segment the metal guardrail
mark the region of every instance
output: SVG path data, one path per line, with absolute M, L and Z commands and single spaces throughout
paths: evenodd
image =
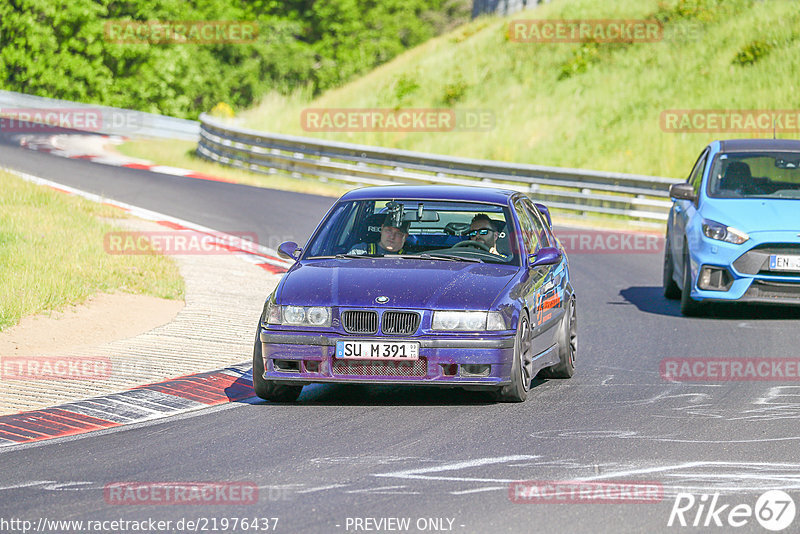
M 42 110 L 90 110 L 100 114 L 100 119 L 97 124 L 85 130 L 109 135 L 132 136 L 139 136 L 197 141 L 200 127 L 199 122 L 167 116 L 118 108 L 48 98 L 7 91 L 0 91 L 0 115 L 8 111 L 13 116 L 21 111 Z
M 295 177 L 311 176 L 323 180 L 334 180 L 371 185 L 383 185 L 403 183 L 419 183 L 500 187 L 526 192 L 553 208 L 571 211 L 625 216 L 644 220 L 665 221 L 671 204 L 668 194 L 669 185 L 681 181 L 669 178 L 522 164 L 497 161 L 470 159 L 269 133 L 237 127 L 207 115 L 200 115 L 200 137 L 197 150 L 199 156 L 219 163 L 265 174 L 288 173 Z

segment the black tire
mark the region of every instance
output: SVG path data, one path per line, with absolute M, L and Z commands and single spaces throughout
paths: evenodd
M 514 347 L 514 353 L 511 376 L 511 384 L 506 385 L 499 388 L 495 395 L 496 400 L 503 402 L 523 402 L 526 400 L 532 378 L 531 375 L 530 332 L 529 323 L 527 316 L 523 310 L 517 330 Z
M 559 363 L 553 366 L 543 369 L 539 372 L 539 376 L 543 378 L 556 378 L 563 379 L 570 378 L 574 375 L 575 369 L 575 360 L 577 352 L 577 321 L 576 300 L 574 296 L 568 301 L 563 323 L 560 327 L 558 347 Z
M 664 295 L 667 299 L 676 300 L 681 298 L 682 292 L 680 286 L 674 281 L 674 263 L 671 251 L 671 247 L 669 237 L 668 233 L 665 242 L 664 260 L 662 282 Z
M 684 251 L 683 274 L 683 285 L 681 293 L 680 309 L 682 314 L 690 317 L 702 315 L 703 307 L 702 303 L 691 298 L 692 281 L 691 276 L 691 267 L 688 252 Z
M 262 345 L 260 341 L 260 325 L 261 320 L 257 329 L 253 357 L 253 385 L 256 395 L 262 399 L 274 402 L 295 402 L 302 392 L 303 386 L 287 385 L 280 384 L 267 380 L 263 379 L 264 365 L 262 354 Z

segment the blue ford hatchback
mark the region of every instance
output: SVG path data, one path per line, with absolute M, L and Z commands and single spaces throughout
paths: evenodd
M 519 192 L 489 188 L 442 186 L 390 186 L 365 188 L 348 192 L 331 208 L 303 248 L 292 242 L 281 244 L 279 253 L 295 262 L 266 301 L 255 340 L 253 363 L 254 389 L 260 397 L 275 401 L 294 401 L 306 384 L 331 382 L 381 384 L 429 385 L 493 391 L 500 401 L 525 401 L 534 375 L 568 378 L 573 375 L 577 342 L 575 298 L 565 252 L 551 230 L 548 210 Z
M 704 302 L 714 301 L 800 304 L 800 140 L 759 139 L 714 141 L 703 150 L 686 182 L 670 187 L 673 205 L 669 213 L 663 272 L 664 293 L 667 298 L 681 298 L 681 310 L 684 315 L 702 314 Z

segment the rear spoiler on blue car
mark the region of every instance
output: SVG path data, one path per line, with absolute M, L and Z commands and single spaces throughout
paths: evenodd
M 552 221 L 550 213 L 548 208 L 544 205 L 540 203 L 534 203 L 535 206 L 540 213 L 545 217 L 547 221 L 549 226 L 552 228 Z

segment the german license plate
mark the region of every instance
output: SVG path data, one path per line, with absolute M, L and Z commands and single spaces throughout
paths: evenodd
M 417 360 L 419 357 L 419 343 L 413 342 L 393 342 L 371 341 L 337 341 L 336 346 L 336 357 L 340 359 L 385 360 L 401 361 L 406 360 Z
M 770 255 L 770 270 L 783 271 L 800 271 L 800 255 Z

